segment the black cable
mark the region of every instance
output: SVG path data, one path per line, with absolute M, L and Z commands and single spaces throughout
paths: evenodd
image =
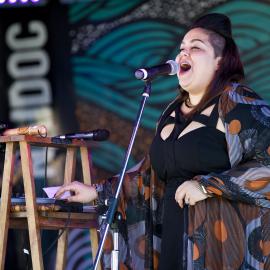
M 47 181 L 47 173 L 48 159 L 48 146 L 46 146 L 45 153 L 45 162 L 44 167 L 45 165 L 44 172 L 44 179 L 43 186 L 46 187 Z
M 45 257 L 54 246 L 59 239 L 67 229 L 71 219 L 70 220 L 71 212 L 69 208 L 68 212 L 68 216 L 65 223 L 64 227 L 53 242 L 50 245 L 43 254 L 43 257 Z M 45 156 L 45 163 L 44 180 L 44 187 L 46 187 L 47 179 L 47 174 L 48 156 L 48 146 L 46 147 Z M 47 135 L 46 133 L 45 138 Z M 41 236 L 42 238 L 42 233 Z
M 59 239 L 68 228 L 68 226 L 70 222 L 71 218 L 70 220 L 71 213 L 72 212 L 68 211 L 68 216 L 65 223 L 64 227 L 61 231 L 61 233 L 59 233 L 57 237 L 51 244 L 43 254 L 43 257 L 45 257 L 53 247 Z M 30 270 L 34 269 L 30 266 L 29 261 L 30 256 L 31 257 L 30 249 L 26 251 L 28 251 L 28 253 L 24 252 L 27 256 L 27 260 L 26 264 L 27 268 L 25 269 Z
M 33 268 L 31 267 L 30 266 L 29 259 L 30 255 L 29 250 L 25 249 L 23 249 L 23 251 L 26 257 L 26 268 L 27 270 L 31 270 Z
M 46 187 L 47 179 L 47 172 L 48 156 L 48 146 L 46 146 L 45 151 L 45 155 L 44 174 L 43 187 Z M 42 240 L 43 230 L 41 230 L 40 235 L 40 236 Z M 42 194 L 44 195 L 42 197 L 44 198 L 45 197 L 45 193 L 44 190 Z
M 43 138 L 46 138 L 47 136 L 47 130 L 46 128 L 46 133 L 44 134 L 41 133 L 39 129 L 38 130 L 38 135 Z
M 70 222 L 71 211 L 69 209 L 68 214 L 68 216 L 65 223 L 64 227 L 61 232 L 62 233 L 59 233 L 57 237 L 51 244 L 44 253 L 43 256 L 44 257 L 45 257 L 56 243 L 62 235 L 68 228 L 68 226 Z

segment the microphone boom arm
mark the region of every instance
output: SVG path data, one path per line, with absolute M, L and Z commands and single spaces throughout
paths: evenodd
M 130 155 L 132 150 L 139 126 L 146 101 L 149 97 L 151 93 L 151 80 L 147 80 L 145 84 L 144 91 L 142 94 L 142 98 L 136 120 L 134 124 L 132 135 L 129 144 L 123 163 L 123 166 L 120 174 L 118 178 L 118 182 L 116 191 L 113 199 L 112 200 L 107 213 L 106 220 L 104 226 L 104 231 L 100 230 L 100 234 L 102 235 L 101 241 L 100 241 L 96 257 L 94 263 L 94 270 L 97 270 L 98 264 L 100 260 L 103 248 L 108 231 L 110 225 L 112 224 L 117 206 L 119 196 L 123 182 L 126 170 Z

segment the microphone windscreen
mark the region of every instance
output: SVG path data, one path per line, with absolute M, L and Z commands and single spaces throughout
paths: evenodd
M 104 129 L 97 129 L 94 134 L 93 139 L 96 141 L 103 141 L 108 139 L 110 135 L 110 132 L 108 130 Z
M 140 70 L 136 70 L 135 73 L 135 77 L 138 79 L 143 79 L 145 75 L 143 71 L 139 69 Z
M 171 73 L 170 71 L 169 75 L 173 75 L 177 74 L 179 70 L 179 66 L 177 62 L 173 60 L 168 60 L 166 63 L 170 64 L 171 68 Z

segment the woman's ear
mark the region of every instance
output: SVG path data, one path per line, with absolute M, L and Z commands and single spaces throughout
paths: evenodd
M 218 70 L 220 66 L 222 58 L 223 57 L 219 56 L 217 57 L 216 58 L 216 70 Z

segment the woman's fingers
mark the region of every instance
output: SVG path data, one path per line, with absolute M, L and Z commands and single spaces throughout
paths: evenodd
M 61 187 L 56 193 L 54 197 L 57 199 L 61 198 L 61 195 L 68 191 L 75 193 L 65 199 L 70 202 L 75 202 L 88 203 L 96 199 L 98 195 L 95 188 L 92 186 L 87 185 L 77 181 L 74 181 L 70 183 Z
M 175 195 L 175 199 L 181 208 L 183 208 L 183 205 L 184 203 L 188 205 L 194 205 L 199 201 L 206 199 L 207 197 L 201 190 L 199 187 L 199 185 L 196 181 L 188 180 L 190 181 L 186 181 L 177 188 Z
M 64 193 L 68 191 L 70 192 L 74 192 L 76 193 L 78 188 L 78 184 L 82 184 L 80 182 L 74 181 L 68 184 L 66 184 L 59 188 L 57 192 L 55 193 L 54 197 L 57 199 L 61 198 L 61 197 Z
M 70 191 L 64 186 L 63 186 L 59 189 L 57 189 L 59 190 L 55 193 L 54 198 L 59 199 L 66 191 Z
M 81 199 L 79 195 L 80 194 L 75 195 L 77 194 L 70 196 L 65 199 L 69 202 L 80 202 L 80 198 Z
M 185 195 L 185 200 L 184 198 L 185 204 L 189 205 L 190 203 L 190 198 L 186 196 Z
M 175 199 L 177 203 L 178 203 L 181 208 L 183 208 L 184 204 L 185 196 L 186 195 L 184 190 L 183 190 L 181 186 L 179 187 L 178 188 L 175 195 Z
M 184 206 L 184 203 L 188 203 L 186 201 L 186 185 L 185 183 L 187 182 L 185 182 L 179 186 L 176 191 L 175 195 L 175 199 L 177 203 L 178 203 L 181 208 L 185 207 Z

